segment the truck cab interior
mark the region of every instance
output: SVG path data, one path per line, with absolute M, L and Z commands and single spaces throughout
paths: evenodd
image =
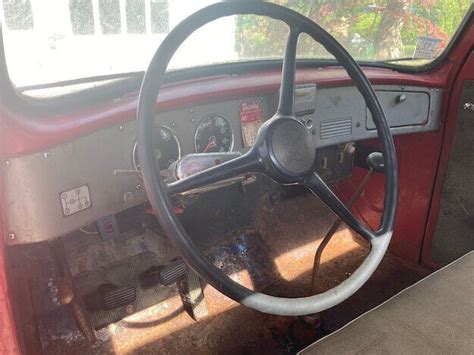
M 38 0 L 2 0 L 0 16 L 0 352 L 9 354 L 142 353 L 275 353 L 279 354 L 388 353 L 472 353 L 474 349 L 474 149 L 474 7 L 470 1 L 381 0 L 328 2 L 311 0 L 243 1 L 196 0 L 185 5 L 178 0 L 55 0 L 45 4 Z

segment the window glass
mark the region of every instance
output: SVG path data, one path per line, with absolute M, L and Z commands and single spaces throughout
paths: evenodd
M 165 33 L 169 32 L 169 18 L 168 5 L 168 1 L 162 0 L 150 0 L 151 4 L 151 25 L 153 33 Z
M 71 25 L 72 27 L 72 32 L 77 35 L 88 35 L 94 33 L 94 22 L 92 2 L 91 0 L 70 0 L 69 5 Z
M 99 0 L 99 14 L 100 19 L 101 31 L 104 34 L 116 34 L 120 33 L 121 29 L 120 7 L 119 0 Z
M 154 53 L 169 31 L 194 12 L 220 0 L 0 0 L 3 5 L 1 13 L 5 25 L 3 31 L 7 64 L 10 76 L 16 86 L 27 86 L 97 76 L 146 70 Z M 471 0 L 270 0 L 276 4 L 291 8 L 314 21 L 338 40 L 355 59 L 366 64 L 388 62 L 401 67 L 425 65 L 437 58 L 445 50 L 472 4 Z M 202 27 L 183 43 L 170 63 L 169 70 L 217 63 L 282 58 L 288 34 L 287 25 L 264 16 L 244 15 L 222 18 Z M 313 60 L 332 58 L 324 48 L 303 33 L 298 42 L 298 57 Z
M 127 28 L 127 32 L 130 33 L 142 34 L 146 31 L 145 8 L 145 0 L 126 0 L 126 10 Z
M 16 30 L 29 30 L 33 29 L 33 18 L 31 4 L 29 0 L 3 0 L 3 7 L 5 22 L 7 29 Z

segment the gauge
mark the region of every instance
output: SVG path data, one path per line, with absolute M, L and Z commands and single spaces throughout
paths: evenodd
M 197 153 L 224 152 L 229 152 L 233 149 L 234 137 L 230 123 L 224 118 L 222 116 L 214 115 L 206 118 L 201 121 L 196 130 L 195 137 L 195 149 Z
M 179 142 L 177 138 L 170 129 L 166 127 L 161 126 L 154 128 L 153 145 L 155 156 L 158 161 L 160 169 L 163 170 L 168 168 L 170 164 L 179 159 L 181 154 Z M 138 156 L 137 143 L 135 143 L 133 150 L 133 166 L 137 171 L 140 167 Z

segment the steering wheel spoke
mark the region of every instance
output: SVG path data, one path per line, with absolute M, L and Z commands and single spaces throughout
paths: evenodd
M 300 32 L 295 27 L 290 27 L 290 31 L 285 50 L 285 54 L 283 62 L 282 74 L 279 101 L 277 115 L 292 117 L 294 114 L 294 88 L 296 65 L 296 54 L 298 39 Z
M 185 192 L 217 183 L 249 173 L 257 173 L 264 172 L 264 166 L 261 160 L 255 152 L 251 150 L 246 154 L 195 174 L 167 185 L 168 195 L 173 195 Z
M 369 241 L 372 241 L 375 237 L 375 233 L 365 225 L 361 223 L 327 185 L 315 171 L 304 181 L 303 185 L 308 188 L 311 192 L 317 196 L 347 225 L 363 237 Z

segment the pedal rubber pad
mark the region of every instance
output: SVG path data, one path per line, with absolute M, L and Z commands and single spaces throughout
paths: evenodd
M 171 264 L 162 268 L 159 276 L 161 285 L 167 286 L 172 284 L 178 281 L 185 276 L 187 269 L 186 264 L 182 261 L 176 261 Z
M 133 303 L 136 299 L 136 291 L 135 287 L 116 287 L 118 288 L 113 288 L 103 293 L 102 297 L 102 301 L 104 310 L 110 310 L 114 309 Z

